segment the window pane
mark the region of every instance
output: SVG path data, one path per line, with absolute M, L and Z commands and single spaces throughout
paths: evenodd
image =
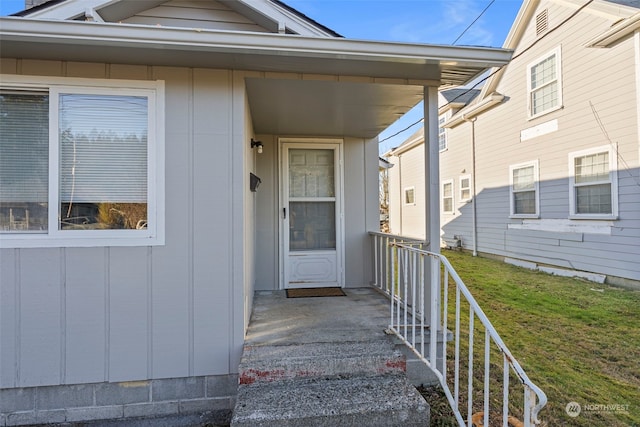
M 21 231 L 46 231 L 48 227 L 48 148 L 49 116 L 49 96 L 45 94 L 12 92 L 0 92 L 0 115 L 1 119 L 0 134 L 0 232 Z
M 448 212 L 449 212 L 453 211 L 453 199 L 449 197 L 450 198 L 444 198 L 443 201 L 443 211 Z
M 415 202 L 415 192 L 414 188 L 410 188 L 405 190 L 405 204 L 414 204 Z
M 574 158 L 575 172 L 575 183 L 585 183 L 601 181 L 609 181 L 609 152 L 603 152 L 595 154 Z
M 147 223 L 147 151 L 148 129 L 148 101 L 147 97 L 133 96 L 61 94 L 59 104 L 60 172 L 60 229 L 126 229 L 145 228 Z
M 513 194 L 514 200 L 514 214 L 536 214 L 535 197 L 535 191 L 527 191 L 523 192 L 518 192 Z
M 534 173 L 534 167 L 532 166 L 522 168 L 513 170 L 513 191 L 517 191 L 530 190 L 535 188 Z
M 448 183 L 444 184 L 443 185 L 443 197 L 451 197 L 452 195 L 452 184 Z
M 556 79 L 556 58 L 555 54 L 534 65 L 531 69 L 531 89 L 535 89 Z
M 335 197 L 334 182 L 334 151 L 331 149 L 289 149 L 289 193 L 290 197 Z
M 447 148 L 446 129 L 440 126 L 445 122 L 445 118 L 441 117 L 440 119 L 439 117 L 439 150 L 444 150 Z
M 593 185 L 576 187 L 576 213 L 581 214 L 612 214 L 611 195 L 611 184 L 601 184 L 599 185 Z
M 290 247 L 291 251 L 300 250 L 325 249 L 336 249 L 335 206 L 335 202 L 290 202 Z
M 532 99 L 532 114 L 537 114 L 552 108 L 556 106 L 558 102 L 558 82 L 554 82 L 550 84 L 539 89 L 531 93 Z

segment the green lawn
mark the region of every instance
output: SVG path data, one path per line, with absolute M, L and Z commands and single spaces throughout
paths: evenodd
M 474 296 L 506 344 L 532 380 L 547 394 L 548 403 L 539 416 L 546 426 L 640 426 L 640 292 L 621 289 L 577 279 L 558 277 L 509 265 L 502 262 L 453 251 L 443 252 Z M 502 380 L 501 355 L 495 350 L 492 354 L 492 384 L 500 384 Z M 477 356 L 474 365 L 482 366 L 484 335 L 476 325 L 474 352 Z M 483 374 L 477 367 L 474 386 L 474 395 L 481 403 Z M 581 404 L 582 410 L 578 417 L 570 418 L 564 410 L 570 401 Z M 522 416 L 516 409 L 522 388 L 512 384 L 513 415 Z M 444 414 L 439 418 L 432 419 L 432 426 L 453 425 L 448 415 Z M 496 408 L 489 412 L 500 411 L 501 395 L 492 395 L 492 405 L 496 402 Z M 466 335 L 462 336 L 463 353 L 466 358 Z M 468 312 L 463 311 L 462 322 L 468 321 Z M 512 383 L 516 382 L 512 374 Z

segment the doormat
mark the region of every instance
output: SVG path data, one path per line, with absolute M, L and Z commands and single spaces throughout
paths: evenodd
M 290 289 L 286 289 L 287 298 L 294 298 L 317 297 L 347 296 L 346 295 L 341 288 L 333 287 L 327 287 L 325 288 L 312 288 Z

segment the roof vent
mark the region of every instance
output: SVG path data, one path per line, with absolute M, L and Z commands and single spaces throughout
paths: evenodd
M 536 35 L 539 36 L 544 33 L 548 30 L 548 11 L 549 10 L 545 9 L 543 11 L 539 13 L 536 17 Z

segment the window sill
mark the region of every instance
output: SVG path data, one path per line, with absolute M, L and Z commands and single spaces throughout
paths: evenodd
M 559 105 L 543 112 L 539 113 L 535 115 L 528 115 L 527 120 L 530 121 L 537 119 L 546 115 L 564 108 L 564 106 L 563 105 Z
M 124 237 L 114 237 L 110 238 L 106 237 L 88 238 L 58 238 L 46 237 L 42 234 L 38 235 L 26 235 L 2 234 L 0 237 L 0 249 L 41 248 L 60 248 L 83 247 L 137 247 L 162 246 L 165 244 L 164 237 L 154 236 Z
M 511 219 L 538 219 L 541 217 L 537 214 L 512 214 L 508 217 Z
M 573 220 L 605 220 L 609 221 L 613 220 L 617 220 L 619 219 L 617 215 L 608 215 L 588 214 L 571 214 L 573 215 L 569 215 L 568 219 Z

